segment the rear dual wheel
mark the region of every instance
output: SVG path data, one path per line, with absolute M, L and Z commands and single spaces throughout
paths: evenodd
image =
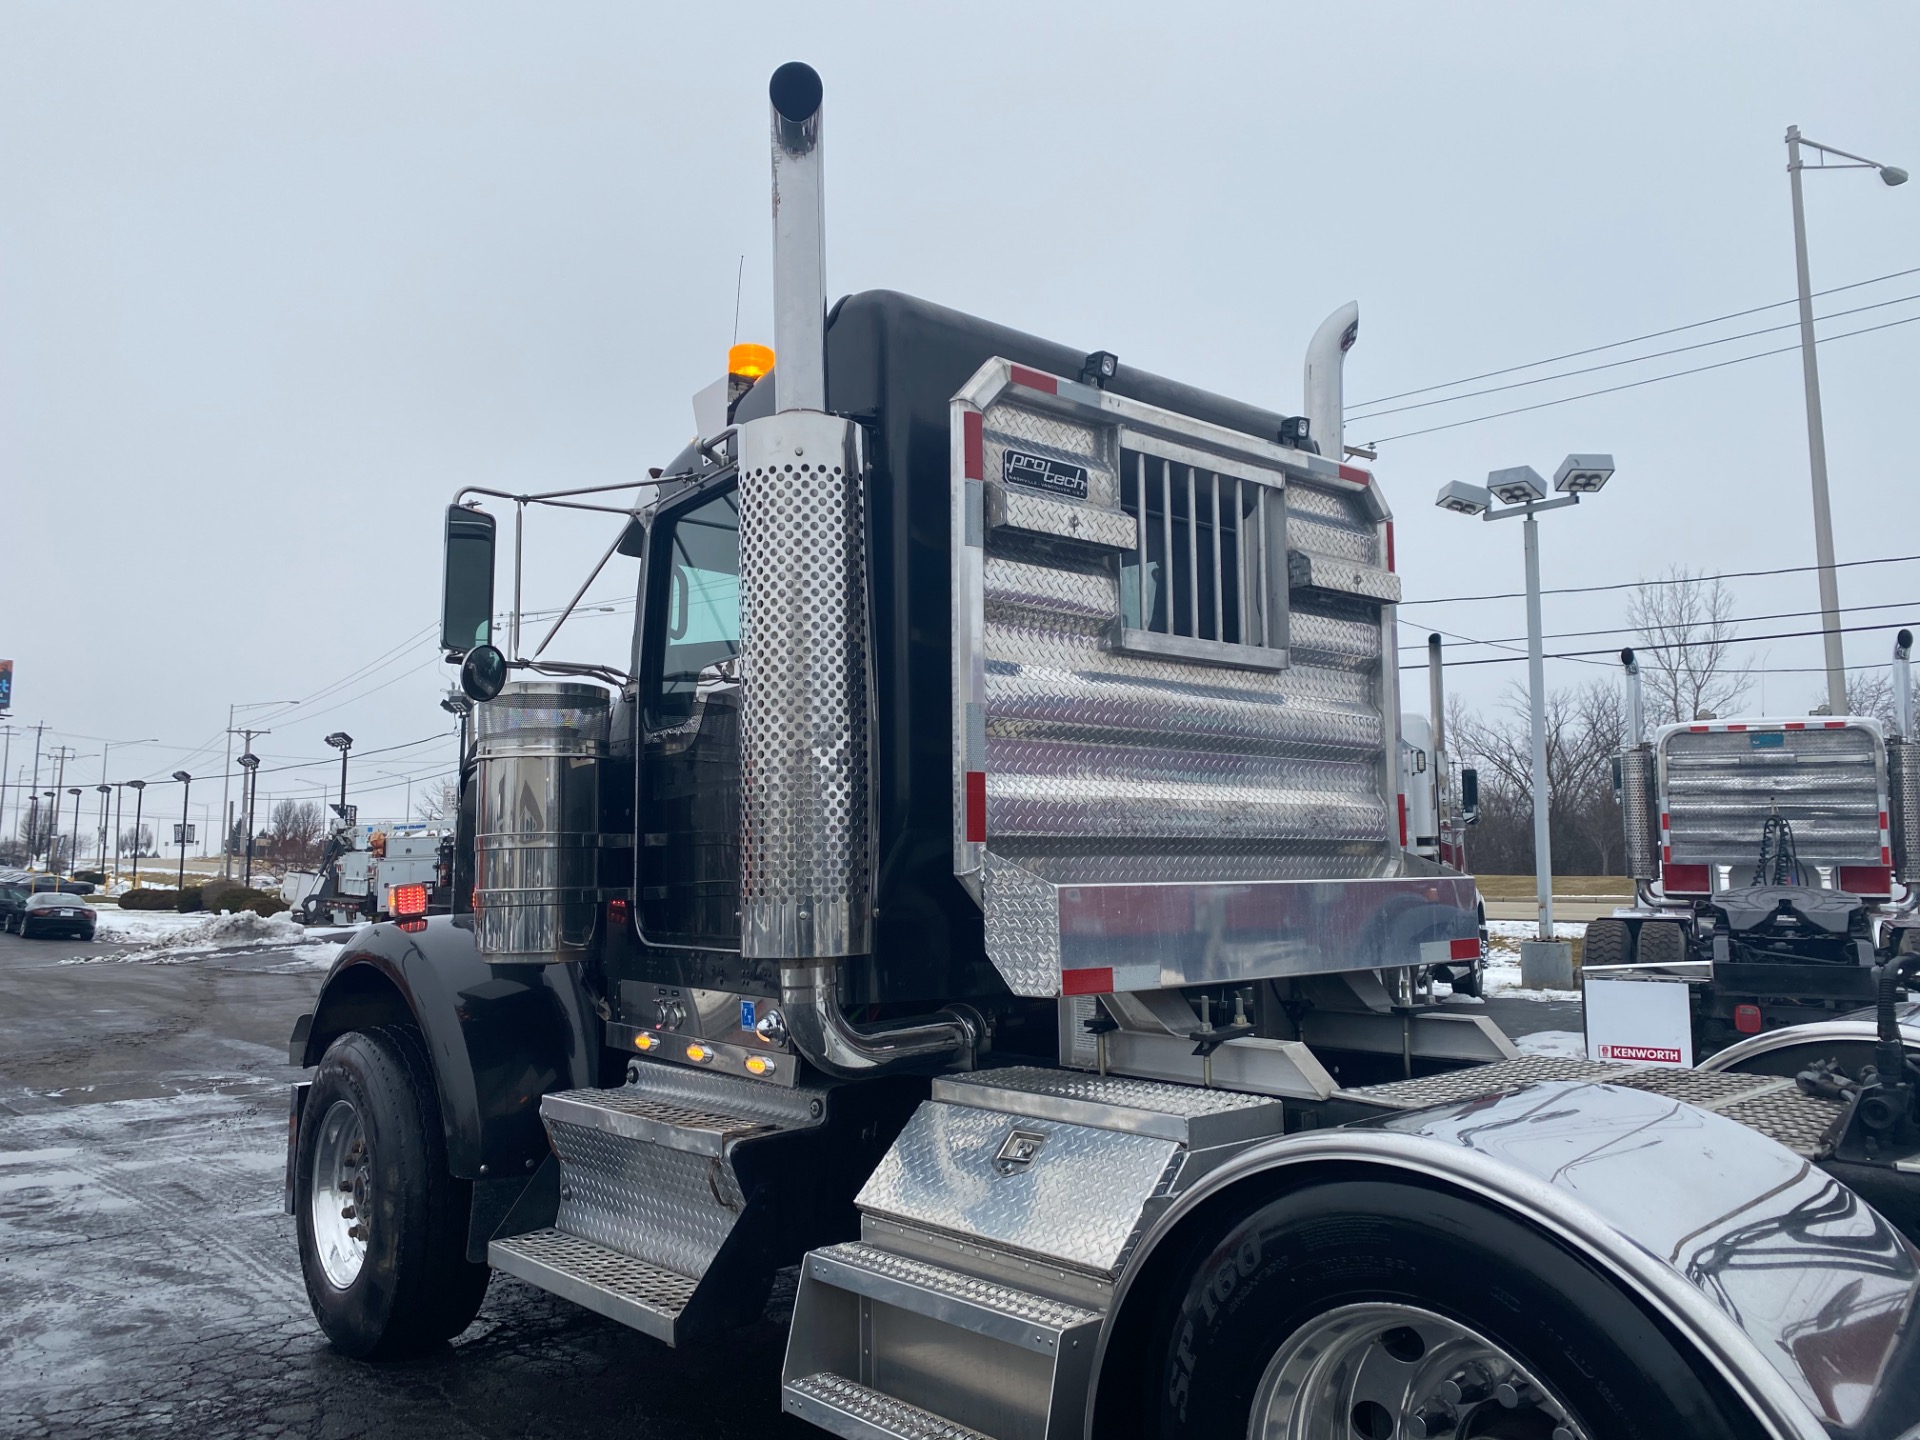
M 1342 1181 L 1307 1187 L 1265 1204 L 1193 1249 L 1184 1270 L 1192 1279 L 1148 1345 L 1143 1433 L 1163 1439 L 1237 1436 L 1260 1440 L 1415 1440 L 1425 1436 L 1519 1440 L 1733 1440 L 1748 1433 L 1729 1399 L 1627 1295 L 1577 1257 L 1513 1219 L 1456 1195 L 1386 1182 Z
M 303 1274 L 314 1315 L 335 1349 L 359 1359 L 391 1359 L 421 1353 L 462 1332 L 484 1300 L 490 1271 L 465 1259 L 472 1186 L 448 1172 L 437 1094 L 430 1065 L 417 1032 L 396 1026 L 342 1035 L 329 1047 L 315 1075 L 303 1113 L 295 1171 L 296 1218 Z

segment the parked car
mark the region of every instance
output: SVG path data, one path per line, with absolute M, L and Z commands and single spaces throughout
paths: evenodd
M 6 877 L 0 877 L 0 931 L 12 931 L 18 928 L 18 923 L 30 893 L 25 883 L 17 883 Z
M 29 888 L 35 892 L 56 892 L 83 896 L 92 894 L 96 888 L 94 884 L 81 880 L 44 874 L 31 876 L 32 882 Z
M 98 913 L 80 897 L 61 891 L 40 891 L 28 895 L 17 921 L 17 928 L 23 937 L 30 938 L 63 934 L 89 941 L 94 937 Z

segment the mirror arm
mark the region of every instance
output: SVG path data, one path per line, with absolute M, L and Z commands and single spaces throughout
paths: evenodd
M 559 661 L 539 662 L 529 660 L 510 662 L 508 668 L 530 670 L 541 674 L 564 675 L 583 675 L 601 680 L 617 688 L 624 688 L 632 682 L 632 676 L 611 667 L 592 663 Z
M 580 602 L 593 582 L 597 579 L 626 536 L 628 524 L 623 524 L 614 539 L 548 632 L 536 650 L 533 659 L 537 660 Z M 629 512 L 628 521 L 632 518 Z

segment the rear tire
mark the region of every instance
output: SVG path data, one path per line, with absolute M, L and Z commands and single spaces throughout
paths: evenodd
M 1639 964 L 1678 964 L 1688 959 L 1685 927 L 1681 923 L 1669 921 L 1649 921 L 1641 924 L 1634 948 Z
M 1142 1433 L 1160 1440 L 1249 1435 L 1405 1435 L 1421 1433 L 1415 1410 L 1444 1401 L 1447 1379 L 1470 1373 L 1456 1362 L 1480 1357 L 1489 1386 L 1518 1370 L 1538 1387 L 1518 1408 L 1500 1408 L 1496 1398 L 1453 1398 L 1450 1434 L 1548 1437 L 1560 1423 L 1582 1440 L 1746 1440 L 1754 1431 L 1740 1406 L 1613 1282 L 1550 1240 L 1497 1210 L 1449 1193 L 1376 1180 L 1326 1182 L 1281 1196 L 1193 1245 L 1180 1270 L 1193 1278 L 1166 1308 L 1140 1368 Z M 1362 1399 L 1313 1367 L 1342 1313 L 1359 1317 L 1340 1344 L 1371 1354 L 1347 1374 L 1387 1374 L 1384 1396 Z
M 315 1074 L 303 1114 L 295 1179 L 298 1243 L 307 1292 L 315 1317 L 334 1348 L 357 1359 L 390 1359 L 419 1354 L 462 1332 L 483 1302 L 490 1271 L 465 1259 L 472 1186 L 449 1174 L 434 1077 L 417 1032 L 398 1026 L 342 1035 L 329 1047 Z M 324 1210 L 335 1204 L 351 1229 Z
M 1633 955 L 1633 939 L 1630 927 L 1623 921 L 1612 919 L 1599 919 L 1588 923 L 1584 937 L 1582 965 L 1622 965 L 1631 963 Z

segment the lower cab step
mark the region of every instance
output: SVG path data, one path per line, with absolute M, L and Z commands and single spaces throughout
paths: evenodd
M 490 1243 L 488 1259 L 491 1267 L 664 1341 L 674 1341 L 677 1322 L 699 1286 L 697 1280 L 552 1227 Z
M 783 1410 L 842 1437 L 928 1437 L 932 1440 L 1032 1440 L 1080 1435 L 1085 1393 L 1102 1314 L 1094 1310 L 858 1242 L 811 1251 L 802 1269 L 783 1381 Z
M 822 1372 L 786 1382 L 783 1386 L 783 1410 L 832 1433 L 861 1440 L 871 1437 L 897 1437 L 901 1440 L 995 1440 L 991 1437 L 926 1410 L 888 1397 L 869 1387 L 827 1372 Z

